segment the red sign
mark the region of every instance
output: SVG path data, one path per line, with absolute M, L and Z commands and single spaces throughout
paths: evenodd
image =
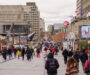
M 74 12 L 76 13 L 80 13 L 80 9 L 78 9 Z
M 64 21 L 64 25 L 65 27 L 70 23 L 68 21 Z

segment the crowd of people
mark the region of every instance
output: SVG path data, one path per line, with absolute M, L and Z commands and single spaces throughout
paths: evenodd
M 38 43 L 38 46 L 33 48 L 31 47 L 30 49 L 29 47 L 25 48 L 17 48 L 11 47 L 7 49 L 8 48 L 2 48 L 2 53 L 1 51 L 2 56 L 5 61 L 6 61 L 8 56 L 9 60 L 12 59 L 14 53 L 14 58 L 18 57 L 19 60 L 21 56 L 23 61 L 26 55 L 28 62 L 29 60 L 32 61 L 30 60 L 34 58 L 32 57 L 36 55 L 37 59 L 38 58 L 40 57 L 40 53 L 44 54 L 43 55 L 43 56 L 45 63 L 45 69 L 47 70 L 47 74 L 50 75 L 57 75 L 57 69 L 59 68 L 59 64 L 58 62 L 59 58 L 58 60 L 54 58 L 54 56 L 59 54 L 59 51 L 62 52 L 62 56 L 64 57 L 64 62 L 66 66 L 66 71 L 65 75 L 78 75 L 79 71 L 79 62 L 81 61 L 83 67 L 83 71 L 87 74 L 85 75 L 90 75 L 90 54 L 88 53 L 87 52 L 85 49 L 80 50 L 82 51 L 77 50 L 75 51 L 71 49 L 71 50 L 60 48 L 60 45 L 59 45 L 55 43 L 49 42 L 51 41 L 47 42 L 49 41 L 43 41 L 45 42 L 41 41 L 43 42 Z
M 34 49 L 32 48 L 26 47 L 28 48 L 16 48 L 12 47 L 8 48 L 8 49 L 4 47 L 4 49 L 3 47 L 1 53 L 4 60 L 6 61 L 8 57 L 9 59 L 9 60 L 13 58 L 13 57 L 16 58 L 16 56 L 17 56 L 19 60 L 21 56 L 23 61 L 26 54 L 27 57 L 27 60 L 31 60 L 32 56 L 33 58 Z
M 66 49 L 65 48 L 62 52 L 62 54 L 64 58 L 64 62 L 67 66 L 66 73 L 66 75 L 77 75 L 79 72 L 79 62 L 81 61 L 83 69 L 83 71 L 87 74 L 85 75 L 90 75 L 90 55 L 87 51 L 86 49 L 82 49 L 81 51 L 77 50 L 76 51 L 70 50 L 70 51 Z M 87 70 L 88 68 L 88 72 Z M 88 62 L 88 63 L 87 64 L 87 62 Z

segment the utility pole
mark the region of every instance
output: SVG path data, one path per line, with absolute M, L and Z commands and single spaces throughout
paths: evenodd
M 27 28 L 28 26 L 27 31 L 27 44 L 29 44 L 28 40 L 28 36 L 30 32 L 30 26 L 28 21 L 28 25 Z
M 20 47 L 20 31 L 19 33 L 19 49 Z
M 90 25 L 90 13 L 89 11 L 87 15 L 88 25 Z M 89 50 L 90 46 L 89 48 L 90 44 L 88 44 L 88 49 L 90 52 L 90 48 Z M 89 39 L 90 39 L 90 38 L 89 37 Z

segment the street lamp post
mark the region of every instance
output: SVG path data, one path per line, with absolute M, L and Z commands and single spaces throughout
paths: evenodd
M 87 15 L 88 25 L 90 25 L 90 13 L 89 11 Z M 88 43 L 88 49 L 89 51 L 89 46 L 90 46 Z

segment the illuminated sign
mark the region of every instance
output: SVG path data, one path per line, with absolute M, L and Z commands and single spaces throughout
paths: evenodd
M 88 25 L 84 26 L 81 26 L 81 38 L 90 38 L 90 26 L 86 26 Z

